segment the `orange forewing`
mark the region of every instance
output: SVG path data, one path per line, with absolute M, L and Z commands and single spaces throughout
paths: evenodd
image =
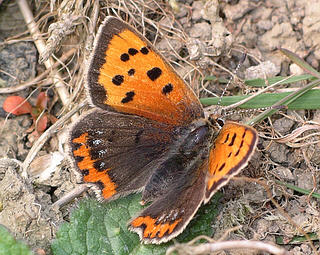
M 216 191 L 228 182 L 231 177 L 235 175 L 246 166 L 248 161 L 253 153 L 256 146 L 258 136 L 256 131 L 252 127 L 234 122 L 227 122 L 220 131 L 210 152 L 209 159 L 209 173 L 207 182 L 206 197 L 205 202 L 207 202 Z
M 184 125 L 189 123 L 195 119 L 203 116 L 203 110 L 199 101 L 195 94 L 176 73 L 172 68 L 161 56 L 146 39 L 131 27 L 116 18 L 110 17 L 106 21 L 102 26 L 96 48 L 96 53 L 91 60 L 91 68 L 88 72 L 89 82 L 93 83 L 91 76 L 95 76 L 98 72 L 97 79 L 93 81 L 104 89 L 106 97 L 99 103 L 107 105 L 120 112 L 134 114 L 165 123 L 175 125 Z M 93 104 L 95 104 L 95 91 L 102 90 L 91 85 L 91 99 Z M 107 44 L 107 48 L 99 47 L 103 42 Z M 100 58 L 98 62 L 96 58 Z

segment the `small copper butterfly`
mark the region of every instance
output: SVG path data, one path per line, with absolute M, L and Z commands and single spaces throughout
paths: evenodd
M 252 127 L 228 121 L 219 131 L 213 117 L 205 118 L 203 109 L 196 95 L 146 39 L 132 27 L 115 17 L 107 17 L 100 27 L 86 73 L 86 86 L 89 98 L 94 108 L 80 118 L 72 127 L 69 142 L 69 151 L 74 167 L 83 175 L 83 181 L 97 187 L 104 199 L 109 201 L 128 194 L 142 191 L 142 202 L 150 205 L 129 222 L 129 229 L 138 233 L 144 243 L 158 243 L 167 242 L 181 233 L 190 221 L 202 203 L 207 203 L 215 192 L 246 166 L 257 145 L 257 132 Z

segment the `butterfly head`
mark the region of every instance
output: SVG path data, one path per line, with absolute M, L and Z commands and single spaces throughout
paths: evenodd
M 208 121 L 211 126 L 215 129 L 218 129 L 219 130 L 224 126 L 225 122 L 223 118 L 221 118 L 221 115 L 212 114 L 208 116 Z

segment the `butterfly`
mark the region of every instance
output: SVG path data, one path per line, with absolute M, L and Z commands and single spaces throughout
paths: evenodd
M 99 29 L 86 73 L 86 90 L 93 108 L 81 116 L 71 129 L 69 140 L 69 153 L 73 166 L 82 174 L 83 182 L 93 185 L 106 202 L 136 192 L 142 192 L 142 204 L 149 205 L 128 223 L 129 230 L 138 233 L 142 242 L 159 244 L 170 240 L 180 234 L 185 228 L 203 203 L 207 203 L 215 192 L 224 185 L 236 174 L 246 166 L 255 149 L 257 142 L 257 133 L 254 128 L 227 120 L 221 129 L 217 129 L 217 120 L 212 116 L 205 119 L 204 110 L 198 98 L 193 91 L 179 76 L 170 65 L 157 51 L 148 40 L 128 24 L 115 17 L 107 17 Z

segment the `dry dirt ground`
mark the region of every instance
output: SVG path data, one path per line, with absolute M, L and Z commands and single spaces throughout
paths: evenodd
M 59 75 L 72 101 L 62 102 L 61 95 L 52 82 L 53 73 L 49 73 L 34 85 L 10 94 L 0 92 L 0 106 L 9 95 L 25 96 L 33 106 L 40 91 L 46 91 L 49 97 L 47 113 L 59 118 L 79 102 L 83 88 L 84 59 L 88 56 L 92 41 L 91 29 L 85 16 L 100 23 L 107 14 L 116 13 L 130 19 L 139 30 L 145 32 L 148 37 L 170 62 L 175 63 L 175 68 L 192 86 L 201 97 L 221 95 L 225 85 L 215 81 L 205 82 L 200 86 L 198 81 L 202 77 L 209 75 L 230 79 L 230 73 L 236 68 L 244 51 L 249 55 L 237 73 L 237 77 L 228 88 L 227 95 L 256 92 L 256 89 L 245 87 L 240 80 L 304 73 L 298 66 L 289 62 L 277 49 L 282 47 L 293 51 L 318 70 L 320 57 L 320 0 L 254 1 L 241 0 L 237 1 L 202 1 L 99 1 L 99 14 L 94 16 L 95 5 L 89 1 L 83 1 L 83 6 L 73 6 L 71 1 L 55 1 L 50 12 L 50 1 L 28 1 L 43 37 L 47 43 L 46 53 L 39 54 L 32 40 L 16 2 L 7 0 L 0 3 L 0 89 L 9 88 L 13 90 L 16 86 L 32 80 L 47 69 L 38 60 L 53 53 L 59 58 L 72 49 L 77 47 L 73 57 L 64 62 L 66 66 L 59 67 Z M 278 137 L 290 134 L 295 130 L 311 122 L 320 123 L 320 110 L 302 110 L 296 111 L 282 110 L 270 118 L 255 126 L 261 135 L 257 150 L 243 176 L 265 180 L 273 198 L 283 210 L 285 214 L 274 205 L 264 186 L 243 180 L 233 181 L 222 190 L 224 194 L 218 219 L 213 224 L 215 234 L 213 238 L 218 239 L 230 228 L 241 225 L 241 229 L 230 233 L 226 239 L 235 240 L 244 239 L 277 242 L 282 239 L 283 247 L 294 254 L 316 254 L 315 250 L 319 251 L 319 239 L 315 234 L 320 233 L 319 200 L 310 196 L 299 193 L 276 183 L 276 180 L 319 193 L 319 166 L 320 160 L 319 137 L 313 129 L 304 134 L 301 140 L 289 140 L 285 143 L 279 143 L 263 137 Z M 64 148 L 67 128 L 61 128 L 44 144 L 28 172 L 28 180 L 24 179 L 18 165 L 25 160 L 37 137 L 31 134 L 32 121 L 30 115 L 9 116 L 0 108 L 0 158 L 10 158 L 18 161 L 2 160 L 0 166 L 0 223 L 7 227 L 17 238 L 25 240 L 34 250 L 40 248 L 47 251 L 60 223 L 67 219 L 74 204 L 73 200 L 58 210 L 51 205 L 77 186 L 77 179 L 65 159 Z M 287 244 L 295 237 L 303 237 L 304 233 L 315 233 L 313 247 L 305 240 L 291 244 Z M 234 118 L 240 120 L 251 118 L 257 112 L 252 112 Z M 304 83 L 279 88 L 274 91 L 288 91 Z M 43 170 L 49 168 L 51 173 L 39 175 Z M 238 250 L 227 254 L 239 254 Z

